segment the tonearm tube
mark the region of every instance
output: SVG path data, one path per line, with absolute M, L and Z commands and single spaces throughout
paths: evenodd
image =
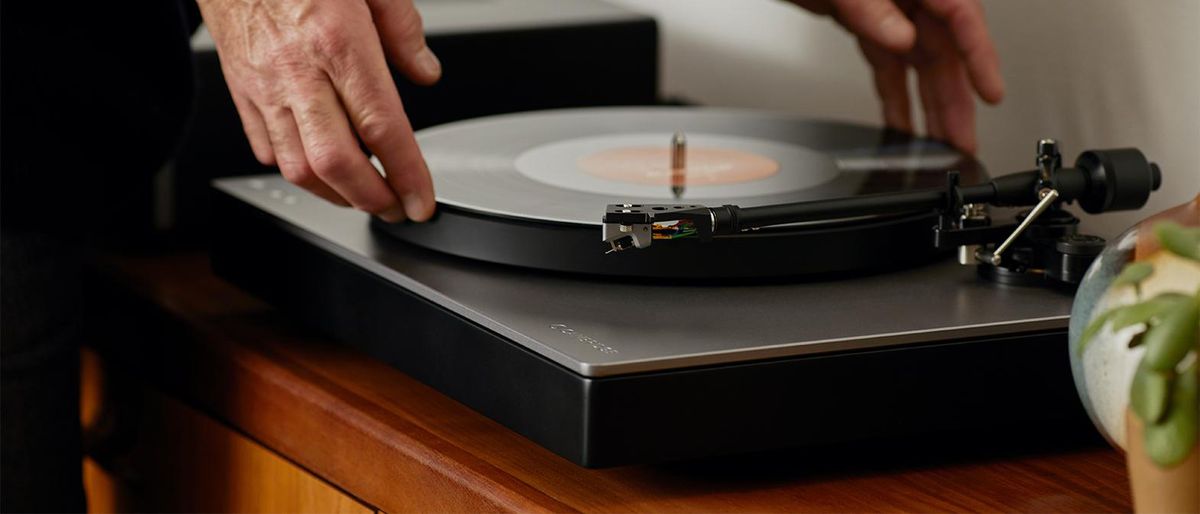
M 938 248 L 960 248 L 960 262 L 979 264 L 983 275 L 1002 282 L 1050 281 L 1075 285 L 1103 246 L 1103 239 L 1077 233 L 1079 220 L 1061 207 L 1075 201 L 1090 214 L 1140 208 L 1161 184 L 1161 171 L 1138 150 L 1131 148 L 1087 151 L 1081 154 L 1073 167 L 1062 167 L 1058 143 L 1046 138 L 1038 142 L 1037 169 L 1006 175 L 981 185 L 960 185 L 957 172 L 948 172 L 945 188 L 753 207 L 626 203 L 608 205 L 603 218 L 603 239 L 614 251 L 650 247 L 654 239 L 671 240 L 686 236 L 705 240 L 757 229 L 820 220 L 830 220 L 865 216 L 935 211 L 939 217 L 928 242 Z M 987 215 L 982 206 L 1033 207 L 1021 213 L 1013 223 L 993 224 Z

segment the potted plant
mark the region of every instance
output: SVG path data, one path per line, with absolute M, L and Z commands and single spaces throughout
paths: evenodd
M 1186 227 L 1171 221 L 1159 221 L 1152 225 L 1152 241 L 1138 245 L 1137 257 L 1126 263 L 1105 290 L 1106 298 L 1126 298 L 1108 302 L 1116 306 L 1096 305 L 1074 347 L 1080 359 L 1099 340 L 1107 339 L 1110 355 L 1116 344 L 1123 343 L 1126 362 L 1108 365 L 1116 371 L 1103 375 L 1121 384 L 1128 373 L 1121 374 L 1121 369 L 1133 369 L 1128 384 L 1127 407 L 1123 408 L 1124 434 L 1105 433 L 1111 440 L 1125 448 L 1135 508 L 1139 512 L 1200 512 L 1200 378 L 1200 288 L 1195 285 L 1200 268 L 1200 227 Z M 1094 405 L 1088 405 L 1095 421 L 1098 417 Z M 1085 394 L 1085 403 L 1098 403 Z

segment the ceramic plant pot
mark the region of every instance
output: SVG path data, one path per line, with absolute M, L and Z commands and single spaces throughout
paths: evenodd
M 1136 511 L 1143 512 L 1200 512 L 1200 448 L 1196 425 L 1200 424 L 1200 396 L 1197 391 L 1200 380 L 1200 256 L 1200 195 L 1193 201 L 1144 220 L 1113 241 L 1090 268 L 1079 289 L 1072 312 L 1070 346 L 1072 370 L 1079 395 L 1096 426 L 1112 444 L 1126 450 Z

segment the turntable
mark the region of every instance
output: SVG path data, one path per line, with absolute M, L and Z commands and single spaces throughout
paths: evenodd
M 767 113 L 699 108 L 597 108 L 504 115 L 448 124 L 418 133 L 438 192 L 439 212 L 431 223 L 393 225 L 324 203 L 272 175 L 219 180 L 213 262 L 216 272 L 332 335 L 401 369 L 570 460 L 585 466 L 608 466 L 938 431 L 1077 422 L 1082 418 L 1070 376 L 1065 340 L 1071 290 L 1104 242 L 1081 234 L 1063 203 L 1078 202 L 1088 213 L 1140 207 L 1160 183 L 1159 170 L 1134 149 L 1090 151 L 1065 168 L 1055 141 L 1038 141 L 1035 169 L 990 180 L 979 163 L 937 142 L 855 125 L 808 121 Z M 989 213 L 988 204 L 1023 208 L 1013 220 Z

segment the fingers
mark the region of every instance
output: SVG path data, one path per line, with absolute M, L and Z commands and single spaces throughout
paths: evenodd
M 964 64 L 954 47 L 950 43 L 951 36 L 947 28 L 927 12 L 917 12 L 914 16 L 914 22 L 922 35 L 912 63 L 917 71 L 920 92 L 926 118 L 926 127 L 930 136 L 944 140 L 969 153 L 974 153 L 977 147 L 975 124 L 974 100 Z
M 944 130 L 937 105 L 938 101 L 937 95 L 933 88 L 933 83 L 928 77 L 930 71 L 926 70 L 924 74 L 918 68 L 918 92 L 921 100 L 925 129 L 925 135 L 934 139 L 946 141 L 946 131 Z
M 265 120 L 276 163 L 285 179 L 332 203 L 346 207 L 351 205 L 343 197 L 335 192 L 315 175 L 306 156 L 294 116 L 290 109 L 282 108 L 274 108 L 266 114 Z
M 304 153 L 313 175 L 358 209 L 375 214 L 390 222 L 404 220 L 404 211 L 397 197 L 369 161 L 358 145 L 337 95 L 329 81 L 315 80 L 295 91 L 293 114 Z
M 916 29 L 908 18 L 892 0 L 834 0 L 835 18 L 851 32 L 893 53 L 907 53 L 912 47 L 916 37 Z
M 348 107 L 354 114 L 354 123 L 364 142 L 379 159 L 385 171 L 385 180 L 402 201 L 406 215 L 414 221 L 426 221 L 432 216 L 435 209 L 434 193 L 430 174 L 397 96 L 392 109 L 382 104 L 373 106 L 355 101 Z M 395 116 L 380 114 L 394 109 L 399 114 Z
M 417 82 L 430 83 L 440 76 L 440 66 L 425 45 L 420 19 L 409 0 L 367 0 L 373 2 L 202 2 L 201 9 L 217 44 L 225 74 L 252 147 L 259 161 L 277 164 L 286 179 L 333 203 L 353 206 L 392 222 L 406 219 L 402 199 L 408 201 L 415 219 L 428 219 L 433 209 L 432 185 L 388 69 L 382 42 L 386 40 L 398 66 Z M 386 179 L 370 163 L 361 148 L 358 135 L 380 156 L 386 169 Z
M 860 50 L 872 68 L 876 90 L 882 104 L 885 123 L 888 127 L 909 133 L 913 131 L 907 81 L 908 63 L 903 57 L 890 53 L 872 42 L 864 39 L 859 39 Z
M 797 4 L 819 14 L 830 14 L 859 38 L 860 47 L 873 70 L 875 85 L 883 106 L 885 122 L 892 127 L 911 132 L 912 125 L 905 70 L 910 65 L 918 71 L 918 90 L 925 116 L 926 132 L 932 137 L 945 140 L 965 151 L 974 152 L 977 147 L 973 91 L 988 103 L 998 103 L 1004 96 L 1004 87 L 996 51 L 988 33 L 979 0 L 793 0 Z
M 429 85 L 438 81 L 442 72 L 441 63 L 432 51 L 427 47 L 421 18 L 414 6 L 412 0 L 368 0 L 374 22 L 379 31 L 379 38 L 389 61 L 400 69 L 410 80 L 420 85 Z
M 268 166 L 276 164 L 271 142 L 265 123 L 260 112 L 249 100 L 239 93 L 231 91 L 233 100 L 252 150 L 257 160 L 261 163 Z
M 981 4 L 976 0 L 923 0 L 924 7 L 949 28 L 952 39 L 947 42 L 955 47 L 965 63 L 970 80 L 975 90 L 984 101 L 994 104 L 1000 102 L 1004 95 L 1004 83 L 1000 72 L 999 59 L 993 43 L 989 35 Z
M 372 37 L 365 37 L 354 46 L 362 52 L 355 57 L 355 65 L 333 66 L 331 77 L 333 85 L 345 106 L 346 112 L 356 132 L 363 142 L 379 159 L 384 169 L 385 179 L 391 190 L 401 201 L 408 218 L 417 221 L 425 221 L 432 215 L 435 207 L 432 182 L 396 88 L 388 71 L 380 43 Z

